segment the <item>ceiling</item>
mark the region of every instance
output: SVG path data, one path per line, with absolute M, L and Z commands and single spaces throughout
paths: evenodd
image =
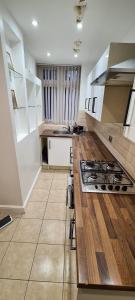
M 75 15 L 73 7 L 75 2 L 71 0 L 6 0 L 0 0 L 6 5 L 12 15 L 15 19 L 22 30 L 29 50 L 38 63 L 69 64 L 88 64 L 93 66 L 107 46 L 110 42 L 121 41 L 123 38 L 134 25 L 135 0 L 87 0 L 87 8 L 84 19 L 83 30 L 78 33 L 75 22 Z M 82 40 L 81 50 L 78 58 L 74 58 L 73 53 L 73 44 L 75 40 Z M 38 28 L 34 28 L 31 23 L 33 18 L 37 19 L 39 23 Z M 46 56 L 47 51 L 51 51 L 51 57 Z

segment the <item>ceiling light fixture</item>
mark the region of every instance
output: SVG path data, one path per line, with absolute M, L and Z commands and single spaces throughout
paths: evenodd
M 83 24 L 81 20 L 77 19 L 76 22 L 78 31 L 79 30 L 81 30 L 83 28 Z
M 76 25 L 78 30 L 81 30 L 83 27 L 83 20 L 87 5 L 87 0 L 76 0 L 75 2 L 74 11 L 75 9 L 76 19 Z
M 49 52 L 47 52 L 47 56 L 50 57 L 51 55 L 51 53 Z
M 76 53 L 74 53 L 74 57 L 77 58 L 78 56 L 78 54 Z
M 38 21 L 35 19 L 32 20 L 32 25 L 35 27 L 39 26 L 38 25 Z

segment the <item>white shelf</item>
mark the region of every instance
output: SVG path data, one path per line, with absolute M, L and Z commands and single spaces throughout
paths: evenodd
M 26 108 L 22 108 L 18 109 L 15 109 L 14 112 L 15 121 L 16 135 L 17 142 L 19 142 L 23 139 L 28 135 L 28 125 L 27 112 Z
M 35 130 L 36 130 L 37 126 L 37 120 L 36 109 L 38 108 L 34 107 L 30 107 L 28 108 L 29 112 L 29 123 L 30 133 Z
M 35 82 L 35 77 L 26 67 L 25 69 L 25 76 L 26 80 L 32 83 L 33 85 Z

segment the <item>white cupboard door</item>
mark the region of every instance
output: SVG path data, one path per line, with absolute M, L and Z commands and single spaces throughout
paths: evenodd
M 52 137 L 48 138 L 48 164 L 51 166 L 70 166 L 70 150 L 72 146 L 72 138 L 58 138 Z
M 128 110 L 127 118 L 126 118 L 124 126 L 125 126 L 124 130 L 124 134 L 126 138 L 127 138 L 133 142 L 135 142 L 135 88 L 131 90 L 131 93 L 129 99 L 129 103 L 130 101 Z
M 85 112 L 88 112 L 89 111 L 90 101 L 91 96 L 92 92 L 92 88 L 91 83 L 92 77 L 91 79 L 92 74 L 91 73 L 88 75 L 87 82 L 87 88 L 85 102 L 85 107 L 84 108 Z
M 103 86 L 96 86 L 96 91 L 95 96 L 97 97 L 96 102 L 96 106 L 95 108 L 96 114 L 95 116 L 98 121 L 101 121 L 103 107 L 104 93 L 105 87 Z

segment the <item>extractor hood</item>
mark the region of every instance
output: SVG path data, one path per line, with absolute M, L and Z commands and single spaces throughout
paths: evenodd
M 117 85 L 132 86 L 133 84 L 134 79 L 135 75 L 135 59 L 130 59 L 126 60 L 121 62 L 121 63 L 114 65 L 110 67 L 103 73 L 90 84 L 94 85 Z

